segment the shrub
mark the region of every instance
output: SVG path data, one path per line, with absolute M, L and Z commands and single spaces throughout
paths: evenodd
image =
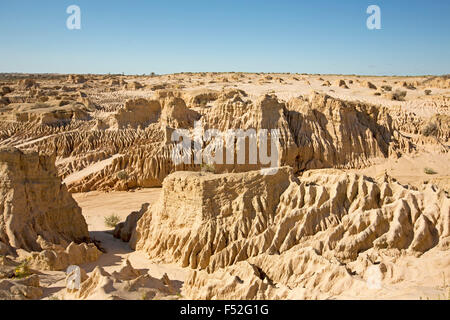
M 430 136 L 436 136 L 438 132 L 438 127 L 436 123 L 429 123 L 423 128 L 422 133 L 423 135 L 427 137 Z
M 111 228 L 115 228 L 116 226 L 120 221 L 120 220 L 119 216 L 115 214 L 111 214 L 111 215 L 104 218 L 104 221 L 106 226 Z
M 410 83 L 404 82 L 402 84 L 403 87 L 408 89 L 410 90 L 414 90 L 416 89 L 414 85 Z
M 430 95 L 432 91 L 428 89 L 426 90 L 424 90 L 424 94 L 428 96 L 429 95 Z
M 202 172 L 206 172 L 215 173 L 215 166 L 212 164 L 205 164 L 205 163 L 201 165 L 201 170 Z
M 424 170 L 425 174 L 433 175 L 438 173 L 431 168 L 425 168 Z
M 391 94 L 393 95 L 391 96 L 392 100 L 399 101 L 404 101 L 405 97 L 406 97 L 407 93 L 406 91 L 397 90 Z
M 128 175 L 126 171 L 121 171 L 117 173 L 117 178 L 120 180 L 126 180 L 128 179 Z
M 14 277 L 19 279 L 24 278 L 25 278 L 31 275 L 32 273 L 30 270 L 28 265 L 29 261 L 27 260 L 26 260 L 14 269 Z

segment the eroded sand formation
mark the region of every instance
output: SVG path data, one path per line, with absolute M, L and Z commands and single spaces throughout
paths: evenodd
M 66 186 L 61 184 L 61 179 L 57 174 L 53 159 L 46 156 L 41 156 L 36 153 L 24 153 L 18 149 L 0 149 L 0 175 L 2 179 L 0 190 L 1 201 L 0 240 L 3 244 L 16 248 L 28 250 L 43 250 L 43 246 L 39 242 L 38 236 L 49 243 L 64 245 L 72 241 L 81 242 L 89 238 L 88 229 L 80 208 L 67 190 Z
M 0 187 L 0 246 L 2 258 L 1 267 L 7 279 L 0 281 L 0 297 L 5 299 L 38 298 L 43 294 L 39 286 L 39 276 L 29 269 L 34 268 L 41 270 L 64 270 L 71 264 L 80 264 L 96 260 L 101 253 L 90 241 L 87 225 L 80 208 L 62 183 L 54 164 L 54 158 L 31 152 L 23 152 L 14 148 L 0 149 L 0 175 L 2 183 Z M 7 255 L 13 256 L 15 260 L 7 259 Z
M 179 263 L 183 267 L 198 269 L 190 275 L 184 286 L 187 296 L 202 299 L 244 299 L 287 298 L 294 288 L 302 288 L 306 297 L 329 297 L 339 295 L 355 286 L 363 287 L 365 274 L 370 266 L 378 266 L 388 282 L 399 281 L 394 274 L 396 260 L 408 255 L 420 257 L 431 249 L 441 255 L 446 263 L 450 262 L 450 199 L 445 192 L 427 184 L 420 190 L 411 190 L 385 175 L 376 180 L 364 176 L 331 169 L 308 171 L 297 179 L 289 168 L 281 168 L 275 176 L 262 175 L 257 171 L 247 173 L 218 175 L 197 173 L 176 173 L 166 178 L 161 198 L 140 218 L 137 229 L 136 250 L 143 250 L 154 259 Z M 450 276 L 448 263 L 432 271 Z M 401 281 L 422 281 L 416 277 Z M 228 284 L 214 286 L 220 282 Z
M 82 265 L 82 283 L 79 291 L 59 290 L 54 297 L 68 299 L 219 299 L 436 298 L 450 295 L 445 279 L 450 279 L 449 121 L 450 83 L 448 77 L 372 77 L 286 74 L 202 73 L 145 77 L 117 76 L 44 75 L 31 77 L 3 76 L 0 89 L 0 172 L 2 177 L 0 210 L 0 299 L 29 299 L 48 298 L 53 289 L 64 284 L 68 265 Z M 194 135 L 200 123 L 203 130 L 279 129 L 278 168 L 275 175 L 260 174 L 264 164 L 218 164 L 214 165 L 174 163 L 172 153 L 176 145 L 170 138 L 175 129 L 183 129 Z M 107 191 L 121 198 L 121 221 L 114 231 L 105 232 L 102 218 L 115 212 L 119 204 L 102 200 Z M 162 187 L 158 200 L 140 196 L 141 188 Z M 73 193 L 83 210 L 84 219 L 79 207 L 69 192 Z M 212 142 L 205 141 L 202 148 L 211 148 Z

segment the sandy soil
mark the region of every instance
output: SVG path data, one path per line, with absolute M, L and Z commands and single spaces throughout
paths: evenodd
M 264 80 L 265 74 L 245 74 L 238 80 L 232 80 L 237 74 L 206 75 L 192 74 L 139 78 L 127 77 L 127 82 L 137 81 L 146 86 L 166 84 L 173 89 L 177 85 L 183 86 L 183 93 L 204 89 L 220 90 L 234 88 L 244 90 L 253 100 L 264 94 L 276 94 L 278 98 L 285 101 L 315 91 L 341 99 L 352 101 L 362 101 L 391 108 L 393 118 L 397 109 L 412 113 L 425 121 L 436 114 L 450 115 L 448 104 L 449 89 L 433 87 L 431 95 L 423 95 L 427 86 L 422 86 L 412 90 L 402 87 L 402 81 L 413 82 L 417 80 L 423 81 L 425 77 L 364 77 L 349 75 L 329 75 L 271 74 L 272 80 Z M 153 204 L 159 197 L 162 189 L 139 189 L 128 192 L 93 192 L 72 194 L 83 211 L 92 238 L 99 241 L 106 252 L 99 260 L 92 263 L 81 265 L 88 273 L 100 266 L 110 273 L 118 270 L 124 260 L 129 259 L 134 268 L 143 269 L 156 278 L 161 278 L 166 272 L 170 279 L 184 283 L 189 270 L 172 264 L 161 264 L 149 259 L 144 252 L 135 252 L 130 249 L 128 244 L 114 238 L 111 231 L 105 224 L 104 218 L 115 213 L 123 222 L 131 212 L 139 210 L 144 203 Z M 435 270 L 441 270 L 443 261 L 450 261 L 449 253 L 433 249 L 417 259 L 411 256 L 405 256 L 395 262 L 399 280 L 412 278 L 427 266 L 425 275 L 420 278 L 427 280 L 426 284 L 411 282 L 395 288 L 384 287 L 378 291 L 367 290 L 365 286 L 346 295 L 332 297 L 338 299 L 411 299 L 424 298 L 439 299 L 444 297 L 445 281 Z M 418 188 L 424 182 L 435 184 L 450 193 L 450 154 L 437 151 L 438 145 L 428 148 L 421 145 L 416 152 L 402 155 L 399 159 L 391 158 L 373 159 L 374 164 L 365 168 L 348 170 L 375 177 L 385 173 L 395 178 L 402 184 L 410 184 Z M 98 119 L 104 120 L 114 111 L 120 108 L 128 98 L 153 98 L 156 92 L 147 88 L 140 90 L 130 90 L 123 87 L 114 92 L 108 91 L 109 84 L 97 82 L 98 88 L 83 88 L 93 102 L 101 105 L 102 109 L 94 112 Z M 64 293 L 66 273 L 62 272 L 42 272 L 40 279 L 41 285 L 44 289 L 44 300 L 52 297 L 65 298 Z M 65 177 L 64 184 L 69 185 L 105 168 L 122 154 L 109 153 L 107 159 L 93 163 L 87 163 L 85 167 Z M 39 143 L 58 135 L 56 134 L 26 138 L 10 138 L 0 141 L 0 145 L 22 148 L 34 147 L 39 148 Z M 393 101 L 386 97 L 380 88 L 385 85 L 392 85 L 392 92 L 398 89 L 407 91 L 406 101 Z M 78 160 L 82 160 L 85 154 L 81 153 L 57 160 L 56 164 L 63 168 Z M 295 288 L 289 298 L 296 299 L 302 297 L 302 288 Z M 377 91 L 363 86 L 362 81 L 369 81 L 378 87 Z M 348 88 L 340 87 L 336 84 L 338 80 L 344 80 Z M 434 174 L 427 173 L 425 169 L 433 169 Z M 324 81 L 329 81 L 332 85 L 324 86 Z M 375 95 L 375 91 L 383 94 Z M 66 134 L 74 131 L 65 131 Z
M 375 177 L 379 176 L 385 173 L 395 178 L 402 184 L 409 184 L 417 187 L 421 186 L 424 182 L 432 183 L 445 190 L 450 191 L 450 156 L 448 153 L 444 154 L 440 153 L 421 153 L 414 155 L 404 155 L 398 159 L 377 159 L 377 164 L 363 169 L 358 169 L 348 170 L 351 171 L 361 173 L 368 176 Z M 434 174 L 427 174 L 424 169 L 431 169 L 437 173 Z
M 131 250 L 128 244 L 120 240 L 113 237 L 112 232 L 104 223 L 104 218 L 112 214 L 116 214 L 120 217 L 122 221 L 133 211 L 139 210 L 144 202 L 151 204 L 158 199 L 161 189 L 157 188 L 155 189 L 144 189 L 131 192 L 112 192 L 108 193 L 96 192 L 92 192 L 73 195 L 75 199 L 82 209 L 89 228 L 91 237 L 101 242 L 102 247 L 107 251 L 98 260 L 92 263 L 84 264 L 80 266 L 88 273 L 93 271 L 95 267 L 99 266 L 104 268 L 107 272 L 111 273 L 119 270 L 122 263 L 125 259 L 129 260 L 135 269 L 144 270 L 154 277 L 159 279 L 166 273 L 172 281 L 183 283 L 186 277 L 188 270 L 172 264 L 156 264 L 149 260 L 145 253 Z M 55 272 L 47 271 L 42 273 L 41 279 L 41 284 L 44 289 L 44 299 L 48 299 L 49 297 L 61 299 L 65 299 L 65 282 L 66 276 L 64 272 Z

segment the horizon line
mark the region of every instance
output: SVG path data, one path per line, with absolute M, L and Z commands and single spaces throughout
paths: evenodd
M 388 75 L 360 74 L 354 73 L 350 74 L 338 73 L 310 73 L 288 72 L 258 72 L 236 71 L 189 71 L 166 73 L 155 73 L 152 75 L 152 73 L 133 74 L 134 73 L 77 73 L 43 72 L 4 72 L 0 71 L 0 75 L 94 75 L 127 76 L 136 76 L 141 77 L 146 76 L 163 76 L 167 75 L 188 74 L 203 74 L 205 73 L 222 74 L 238 73 L 245 74 L 269 74 L 302 75 L 332 76 L 354 76 L 377 77 L 431 77 L 429 76 L 441 77 L 450 76 L 450 73 L 434 74 L 420 74 L 408 75 L 396 74 Z

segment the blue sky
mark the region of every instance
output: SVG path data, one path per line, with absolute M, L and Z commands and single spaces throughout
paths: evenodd
M 319 0 L 313 1 L 289 0 L 208 0 L 159 1 L 47 0 L 1 0 L 0 5 L 0 72 L 113 73 L 141 74 L 198 71 L 289 72 L 363 74 L 383 75 L 450 74 L 450 1 L 446 0 Z M 82 30 L 71 30 L 66 29 L 66 8 L 73 3 L 81 8 Z M 382 30 L 367 30 L 367 7 L 373 3 L 381 8 Z

